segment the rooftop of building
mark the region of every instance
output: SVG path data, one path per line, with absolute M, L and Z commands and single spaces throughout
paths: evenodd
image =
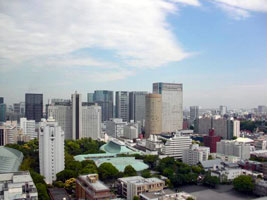
M 211 168 L 215 165 L 221 165 L 222 160 L 220 159 L 216 159 L 212 160 L 200 161 L 202 166 L 204 167 L 202 168 Z
M 141 171 L 150 167 L 141 160 L 137 160 L 133 157 L 115 157 L 113 158 L 102 158 L 94 160 L 96 165 L 99 166 L 103 163 L 110 163 L 114 166 L 120 171 L 123 172 L 126 166 L 130 165 L 137 171 Z
M 89 175 L 82 175 L 78 177 L 78 180 L 81 180 L 89 186 L 93 188 L 96 192 L 97 191 L 109 190 L 109 188 L 103 183 L 99 180 L 95 180 L 95 182 L 91 182 L 89 179 L 89 176 L 92 174 L 87 174 Z
M 64 188 L 48 188 L 49 196 L 50 194 L 51 199 L 56 200 L 71 200 L 71 199 L 68 194 Z
M 146 192 L 141 194 L 141 195 L 146 197 L 147 198 L 152 199 L 156 199 L 165 195 L 174 194 L 175 194 L 175 192 L 169 189 L 166 189 L 161 191 L 155 192 Z
M 24 182 L 28 182 L 33 181 L 31 176 L 29 172 L 30 171 L 21 171 L 17 172 L 12 172 L 4 173 L 0 173 L 0 182 L 8 181 L 12 181 L 13 183 Z
M 14 172 L 18 171 L 20 165 L 23 159 L 23 155 L 22 152 L 18 151 L 18 150 L 2 146 L 0 148 L 0 173 L 9 172 Z
M 237 142 L 250 143 L 254 142 L 255 141 L 249 138 L 240 137 L 235 140 Z
M 134 152 L 130 149 L 126 147 L 124 143 L 118 140 L 113 139 L 115 140 L 110 140 L 108 143 L 101 146 L 100 149 L 101 150 L 105 151 L 107 153 L 124 154 L 122 153 L 132 153 Z

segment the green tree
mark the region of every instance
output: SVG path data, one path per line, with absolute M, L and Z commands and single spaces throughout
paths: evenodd
M 119 172 L 111 163 L 103 163 L 99 166 L 98 171 L 99 175 L 102 180 L 104 180 L 113 179 L 117 177 Z
M 46 184 L 44 180 L 44 177 L 40 175 L 41 174 L 34 172 L 36 171 L 30 170 L 31 178 L 32 176 L 33 181 L 35 184 L 40 183 L 45 185 Z
M 147 155 L 146 157 L 145 155 L 144 162 L 147 163 L 149 165 L 151 169 L 154 169 L 156 167 L 157 159 L 158 161 L 158 156 L 154 155 Z
M 150 170 L 144 170 L 141 172 L 141 176 L 145 178 L 150 178 L 151 176 Z
M 75 178 L 77 177 L 77 173 L 75 171 L 67 169 L 64 170 L 56 174 L 57 180 L 57 181 L 61 181 L 64 182 L 69 179 L 71 178 Z
M 133 200 L 139 200 L 141 199 L 137 196 L 135 196 L 134 195 Z
M 41 200 L 48 200 L 50 199 L 48 195 L 46 185 L 41 183 L 37 183 L 36 186 L 38 193 L 38 199 Z
M 137 174 L 136 170 L 130 165 L 129 165 L 125 167 L 124 171 L 124 175 L 125 177 L 132 176 L 136 176 Z
M 252 178 L 252 177 L 244 175 L 240 175 L 242 176 L 239 176 L 233 180 L 233 185 L 235 190 L 240 191 L 238 192 L 250 193 L 252 192 L 254 188 L 254 184 Z
M 210 187 L 215 188 L 217 184 L 218 185 L 219 183 L 219 178 L 215 176 L 211 176 L 209 172 L 205 177 L 203 181 L 204 185 L 206 185 Z

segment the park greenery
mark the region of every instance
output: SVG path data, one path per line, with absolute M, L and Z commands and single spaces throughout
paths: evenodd
M 239 192 L 245 193 L 249 194 L 253 192 L 254 186 L 253 180 L 251 176 L 241 175 L 239 176 L 233 180 L 233 183 L 234 189 L 238 191 Z
M 264 123 L 261 121 L 257 121 L 243 120 L 244 121 L 240 121 L 240 130 L 246 130 L 252 132 L 254 132 L 258 126 L 262 125 Z M 266 126 L 266 123 L 265 124 Z

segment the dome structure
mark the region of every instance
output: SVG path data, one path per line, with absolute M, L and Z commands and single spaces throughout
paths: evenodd
M 18 150 L 2 146 L 0 148 L 0 173 L 11 172 L 17 172 L 19 168 L 23 159 L 23 155 L 22 152 L 18 151 Z

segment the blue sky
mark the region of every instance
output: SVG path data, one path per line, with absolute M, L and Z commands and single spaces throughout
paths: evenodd
M 251 108 L 261 104 L 267 104 L 267 12 L 267 0 L 154 0 L 134 1 L 114 0 L 109 2 L 98 0 L 78 0 L 75 5 L 68 1 L 39 1 L 29 0 L 27 3 L 15 0 L 6 1 L 0 0 L 0 26 L 1 30 L 0 39 L 0 81 L 1 87 L 0 96 L 4 96 L 7 103 L 23 101 L 25 92 L 39 92 L 44 93 L 45 101 L 50 98 L 68 98 L 76 90 L 82 94 L 86 100 L 86 93 L 98 89 L 104 89 L 117 91 L 122 90 L 132 91 L 137 90 L 151 91 L 153 82 L 176 82 L 184 84 L 184 106 L 197 105 L 204 107 L 217 107 L 221 105 L 226 105 L 231 108 Z

